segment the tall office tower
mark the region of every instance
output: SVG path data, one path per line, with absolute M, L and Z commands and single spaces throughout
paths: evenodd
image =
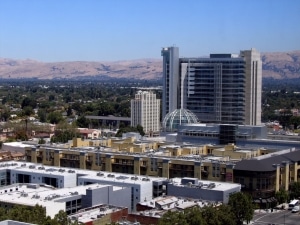
M 131 100 L 131 126 L 135 126 L 140 125 L 142 126 L 144 131 L 146 134 L 150 134 L 159 132 L 160 128 L 160 99 L 157 99 L 155 94 L 151 92 L 145 91 L 138 91 L 134 99 Z
M 240 55 L 228 54 L 212 54 L 207 58 L 180 58 L 174 59 L 175 63 L 166 61 L 168 54 L 162 54 L 164 58 L 164 63 L 168 63 L 163 67 L 168 69 L 168 65 L 178 64 L 177 71 L 172 73 L 178 75 L 173 82 L 180 88 L 173 93 L 167 88 L 173 86 L 171 83 L 164 87 L 165 96 L 171 96 L 168 101 L 175 101 L 177 108 L 185 108 L 195 113 L 199 120 L 203 122 L 238 124 L 257 125 L 261 124 L 261 96 L 262 64 L 260 58 L 260 54 L 254 49 L 241 51 Z M 163 70 L 163 79 L 172 82 L 168 78 L 172 75 L 166 70 Z M 171 112 L 170 107 L 163 102 L 163 108 L 166 113 Z M 163 48 L 162 53 L 168 52 L 169 48 Z
M 163 87 L 162 106 L 163 104 L 162 111 L 162 118 L 164 118 L 167 113 L 170 112 L 174 111 L 176 109 L 180 108 L 179 103 L 178 94 L 179 96 L 179 48 L 177 47 L 169 47 L 167 48 L 163 48 L 161 52 L 161 54 L 163 57 Z
M 240 55 L 245 59 L 246 65 L 246 82 L 245 87 L 246 85 L 245 96 L 246 94 L 245 103 L 245 117 L 246 119 L 245 124 L 253 125 L 257 125 L 261 124 L 261 102 L 262 80 L 262 62 L 260 57 L 260 53 L 255 49 L 248 50 L 242 51 L 241 50 Z

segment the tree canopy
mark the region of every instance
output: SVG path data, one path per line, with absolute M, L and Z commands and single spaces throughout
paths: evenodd
M 223 204 L 218 206 L 214 205 L 206 206 L 202 208 L 198 207 L 189 208 L 183 211 L 169 211 L 164 214 L 159 221 L 158 225 L 172 225 L 176 224 L 191 225 L 236 225 L 243 224 L 244 221 L 250 222 L 253 217 L 254 212 L 251 198 L 247 195 L 240 192 L 232 194 L 230 197 L 228 205 Z
M 253 217 L 254 213 L 254 209 L 252 204 L 252 200 L 250 196 L 241 192 L 238 192 L 231 195 L 230 196 L 228 204 L 231 208 L 234 214 L 236 223 L 237 225 L 242 224 L 243 224 L 243 220 L 244 221 L 250 222 L 250 221 Z
M 67 216 L 66 212 L 60 210 L 58 214 L 52 219 L 48 216 L 46 216 L 46 213 L 45 208 L 39 205 L 35 205 L 34 207 L 30 207 L 18 205 L 15 205 L 15 206 L 9 209 L 4 208 L 0 207 L 0 221 L 7 220 L 13 220 L 27 223 L 31 223 L 41 225 L 78 225 L 78 222 L 72 222 Z

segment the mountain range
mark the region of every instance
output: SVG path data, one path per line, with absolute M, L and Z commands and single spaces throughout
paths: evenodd
M 59 62 L 42 62 L 29 59 L 23 60 L 19 60 L 4 58 L 0 58 L 0 78 L 11 79 L 29 78 L 44 79 L 73 79 L 85 77 L 91 77 L 95 76 L 100 77 L 137 79 L 148 80 L 156 80 L 162 78 L 162 59 L 145 59 L 122 61 L 103 62 L 83 61 Z M 286 79 L 300 78 L 300 50 L 289 52 L 275 52 L 261 53 L 263 73 L 263 78 Z

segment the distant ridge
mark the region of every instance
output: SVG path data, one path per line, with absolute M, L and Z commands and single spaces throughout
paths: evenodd
M 0 58 L 0 78 L 13 79 L 27 78 L 46 79 L 73 79 L 85 77 L 91 77 L 95 76 L 100 77 L 123 78 L 146 80 L 156 80 L 162 78 L 162 59 L 146 59 L 106 62 L 81 61 L 63 62 L 53 62 L 49 63 L 41 62 L 29 59 L 23 60 L 17 60 L 4 58 Z M 300 50 L 295 51 L 285 52 L 262 53 L 263 71 L 263 78 L 286 79 L 300 78 Z

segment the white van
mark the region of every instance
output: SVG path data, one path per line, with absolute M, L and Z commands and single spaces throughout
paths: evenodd
M 291 210 L 296 206 L 298 206 L 299 202 L 299 200 L 292 200 L 289 204 L 288 209 Z

